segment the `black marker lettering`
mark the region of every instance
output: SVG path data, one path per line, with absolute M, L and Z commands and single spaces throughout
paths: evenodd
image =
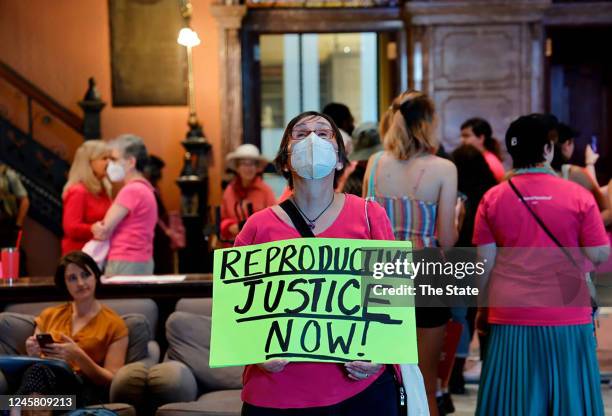
M 274 260 L 277 258 L 281 251 L 281 248 L 276 246 L 272 246 L 267 250 L 266 255 L 265 274 L 268 275 L 270 274 L 270 270 L 273 259 Z
M 338 295 L 338 305 L 341 312 L 346 315 L 352 315 L 356 313 L 360 308 L 359 304 L 350 309 L 347 309 L 344 304 L 344 294 L 347 289 L 352 286 L 358 289 L 360 287 L 358 279 L 351 279 L 344 283 L 344 284 L 340 289 Z
M 329 268 L 331 264 L 333 259 L 332 250 L 331 246 L 325 245 L 319 247 L 319 269 L 320 271 L 324 271 L 329 270 Z
M 262 272 L 257 272 L 251 273 L 250 268 L 259 264 L 259 262 L 251 262 L 251 257 L 253 254 L 263 251 L 260 249 L 255 249 L 257 250 L 248 251 L 245 256 L 245 275 L 244 277 L 254 276 L 259 275 L 264 273 Z
M 293 265 L 288 261 L 292 258 L 297 254 L 297 250 L 294 245 L 288 245 L 283 248 L 279 268 L 279 272 L 283 272 L 285 264 L 292 272 L 297 272 L 297 270 L 294 265 Z M 289 254 L 289 250 L 291 253 Z
M 325 310 L 326 312 L 331 313 L 333 310 L 333 304 L 334 296 L 337 284 L 337 281 L 333 280 L 332 279 L 330 286 L 330 287 L 327 298 Z
M 308 282 L 315 285 L 313 290 L 312 293 L 312 300 L 311 309 L 312 313 L 317 311 L 317 307 L 320 296 L 322 285 L 326 280 L 325 278 L 317 278 L 313 279 L 309 279 Z
M 307 308 L 309 301 L 309 295 L 307 291 L 294 287 L 300 284 L 306 284 L 308 280 L 301 278 L 293 280 L 288 284 L 287 293 L 292 292 L 297 292 L 301 294 L 304 299 L 301 305 L 294 309 L 288 308 L 284 309 L 285 313 L 297 313 L 301 312 Z
M 365 272 L 369 270 L 369 263 L 371 255 L 370 250 L 357 249 L 353 250 L 350 256 L 350 270 L 353 272 L 363 271 Z M 365 253 L 366 256 L 365 259 L 362 257 L 361 265 L 357 260 L 357 253 Z
M 238 305 L 234 307 L 234 311 L 239 314 L 244 314 L 249 311 L 252 306 L 255 294 L 256 286 L 264 282 L 260 279 L 256 279 L 258 280 L 247 281 L 242 284 L 249 287 L 249 289 L 245 305 L 240 309 Z
M 314 252 L 311 246 L 309 245 L 303 245 L 300 250 L 300 251 L 298 259 L 298 266 L 300 270 L 311 270 L 314 268 L 315 262 L 315 257 Z M 308 249 L 310 257 L 310 265 L 308 266 L 305 265 L 306 253 L 304 252 Z
M 320 345 L 321 332 L 321 328 L 318 322 L 314 320 L 308 320 L 302 332 L 301 341 L 301 346 L 304 351 L 311 353 L 319 349 Z M 314 326 L 315 330 L 315 344 L 313 348 L 309 349 L 306 345 L 306 338 L 308 331 L 311 326 Z
M 327 327 L 329 347 L 329 351 L 333 354 L 338 346 L 339 345 L 341 349 L 344 354 L 349 354 L 350 348 L 355 331 L 356 323 L 352 323 L 348 337 L 346 341 L 340 336 L 334 339 L 333 335 L 332 326 L 332 322 L 328 322 Z
M 227 270 L 231 270 L 233 277 L 240 277 L 236 270 L 231 266 L 236 263 L 240 260 L 241 254 L 239 250 L 229 249 L 222 252 L 221 273 L 220 279 L 223 280 L 225 279 Z M 230 254 L 234 254 L 236 256 L 232 260 L 228 260 Z
M 265 352 L 269 353 L 270 349 L 270 345 L 272 340 L 273 335 L 275 335 L 277 340 L 278 344 L 283 352 L 285 352 L 289 349 L 292 327 L 293 323 L 293 319 L 289 319 L 287 322 L 287 328 L 285 332 L 285 336 L 283 337 L 280 326 L 278 321 L 272 322 L 268 335 L 265 346 Z
M 279 304 L 284 290 L 285 284 L 285 280 L 279 280 L 278 283 L 278 289 L 271 305 L 270 302 L 272 287 L 278 281 L 268 281 L 267 283 L 264 300 L 264 308 L 266 312 L 273 312 L 277 308 Z
M 345 247 L 343 250 L 343 255 L 341 251 L 343 249 L 339 248 L 336 248 L 335 252 L 335 256 L 334 263 L 335 270 L 345 270 L 345 268 L 348 262 L 349 251 L 349 247 Z M 342 259 L 342 263 L 340 262 Z

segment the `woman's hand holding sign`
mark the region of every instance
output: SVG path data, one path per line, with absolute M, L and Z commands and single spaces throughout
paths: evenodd
M 355 361 L 344 364 L 346 369 L 347 369 L 349 378 L 359 381 L 367 378 L 372 375 L 376 374 L 382 367 L 382 364 L 377 364 L 361 361 Z
M 278 359 L 272 359 L 262 363 L 258 364 L 258 367 L 268 372 L 273 373 L 277 373 L 283 370 L 285 367 L 289 362 L 288 360 Z

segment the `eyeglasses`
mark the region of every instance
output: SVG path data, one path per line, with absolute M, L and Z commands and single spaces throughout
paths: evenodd
M 294 140 L 300 140 L 304 139 L 313 132 L 318 136 L 323 139 L 330 140 L 335 137 L 334 130 L 322 128 L 313 130 L 309 129 L 303 129 L 299 128 L 292 131 L 291 134 L 291 138 Z

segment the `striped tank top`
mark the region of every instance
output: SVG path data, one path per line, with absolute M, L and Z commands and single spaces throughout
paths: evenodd
M 384 152 L 380 152 L 374 156 L 368 184 L 367 199 L 375 200 L 385 209 L 390 220 L 396 240 L 411 241 L 415 249 L 426 247 L 434 247 L 438 245 L 435 234 L 436 229 L 437 209 L 437 203 L 419 200 L 408 196 L 386 196 L 377 194 L 376 189 L 376 180 L 378 163 Z M 414 193 L 418 188 L 418 181 L 414 188 Z

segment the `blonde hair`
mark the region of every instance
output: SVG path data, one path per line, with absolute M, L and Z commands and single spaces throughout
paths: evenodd
M 81 145 L 76 152 L 68 176 L 67 182 L 63 190 L 63 195 L 73 185 L 77 183 L 82 183 L 90 193 L 97 194 L 103 191 L 110 195 L 110 185 L 105 179 L 99 180 L 95 175 L 91 167 L 91 161 L 110 155 L 111 151 L 105 142 L 101 140 L 88 140 Z
M 424 152 L 429 153 L 435 153 L 439 145 L 434 133 L 434 122 L 435 108 L 433 103 L 426 94 L 409 89 L 398 96 L 381 119 L 380 127 L 384 148 L 400 160 L 406 160 L 418 153 Z

